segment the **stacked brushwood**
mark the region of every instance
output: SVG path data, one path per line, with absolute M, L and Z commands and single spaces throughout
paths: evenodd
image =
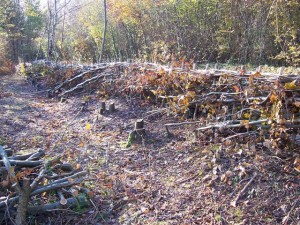
M 55 83 L 47 84 L 49 96 L 62 96 L 66 97 L 84 92 L 89 93 L 95 90 L 107 89 L 106 92 L 110 95 L 115 93 L 130 96 L 138 96 L 142 99 L 163 106 L 170 113 L 183 116 L 188 120 L 178 123 L 166 124 L 167 133 L 171 134 L 170 127 L 196 123 L 199 124 L 197 131 L 204 134 L 207 130 L 219 131 L 225 135 L 242 133 L 242 135 L 255 133 L 261 135 L 268 134 L 271 139 L 290 139 L 290 132 L 296 138 L 300 122 L 300 75 L 283 74 L 283 68 L 279 69 L 278 73 L 272 73 L 262 72 L 261 66 L 254 71 L 247 71 L 245 66 L 233 70 L 212 68 L 208 64 L 205 68 L 199 69 L 195 66 L 183 64 L 175 66 L 171 65 L 166 66 L 153 63 L 138 63 L 116 62 L 102 64 L 81 66 L 67 65 L 51 65 L 53 72 Z M 213 141 L 221 142 L 220 136 Z M 49 77 L 43 80 L 49 81 Z
M 19 73 L 26 76 L 27 80 L 34 86 L 40 90 L 46 88 L 48 98 L 49 97 L 53 97 L 60 96 L 60 97 L 67 96 L 85 91 L 92 92 L 96 88 L 103 83 L 110 82 L 120 75 L 123 70 L 123 66 L 127 64 L 119 63 L 111 63 L 86 65 L 54 63 L 50 62 L 38 61 L 31 64 L 27 64 L 24 66 L 19 66 Z M 20 68 L 23 68 L 22 73 Z
M 75 208 L 79 205 L 84 207 L 89 205 L 89 197 L 92 197 L 92 192 L 85 188 L 79 186 L 87 173 L 83 171 L 74 170 L 70 164 L 62 163 L 59 158 L 47 161 L 41 160 L 45 153 L 42 149 L 32 154 L 20 155 L 14 155 L 10 149 L 5 149 L 0 145 L 0 223 L 15 219 L 15 224 L 26 224 L 27 214 L 37 214 L 61 208 Z

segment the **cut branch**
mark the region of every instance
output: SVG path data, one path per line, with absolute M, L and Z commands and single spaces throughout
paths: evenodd
M 8 163 L 6 162 L 7 160 L 10 164 L 10 165 L 14 166 L 29 167 L 35 167 L 43 164 L 43 161 L 29 161 L 13 160 L 9 160 L 11 159 L 6 160 L 2 159 L 1 161 L 0 159 L 0 165 L 3 164 Z
M 53 210 L 57 209 L 62 208 L 61 203 L 59 202 L 54 202 L 56 203 L 52 203 L 38 206 L 28 207 L 28 212 L 32 214 L 36 214 Z M 89 206 L 89 202 L 87 199 L 87 198 L 79 196 L 79 197 L 76 198 L 74 197 L 66 199 L 66 204 L 63 206 L 65 207 L 72 208 L 79 207 L 77 206 L 85 207 Z
M 40 194 L 44 192 L 48 192 L 54 190 L 60 189 L 60 188 L 72 186 L 72 185 L 81 183 L 83 180 L 83 178 L 78 178 L 80 179 L 69 181 L 52 184 L 47 185 L 37 189 L 31 192 L 30 196 L 32 196 Z M 19 196 L 15 196 L 15 197 L 9 199 L 7 202 L 8 205 L 16 203 L 19 199 Z M 0 211 L 1 209 L 1 208 L 6 207 L 6 201 L 1 201 L 3 202 L 0 202 Z
M 68 90 L 61 94 L 61 96 L 63 96 L 71 93 L 75 91 L 88 85 L 97 81 L 101 78 L 112 76 L 114 75 L 112 74 L 100 74 L 98 75 L 93 77 L 79 84 L 78 84 L 74 87 Z
M 253 177 L 251 179 L 238 194 L 235 199 L 235 200 L 230 203 L 230 205 L 233 205 L 231 206 L 236 207 L 238 202 L 242 196 L 243 196 L 250 185 L 254 180 L 257 176 L 257 173 L 255 173 Z

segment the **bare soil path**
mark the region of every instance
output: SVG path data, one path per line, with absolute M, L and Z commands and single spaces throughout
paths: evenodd
M 47 99 L 44 92 L 38 92 L 26 82 L 25 78 L 15 75 L 13 76 L 0 76 L 0 144 L 10 146 L 16 153 L 34 151 L 40 147 L 47 151 L 47 157 L 60 155 L 62 159 L 88 171 L 89 175 L 85 185 L 95 193 L 92 209 L 73 212 L 66 210 L 53 212 L 44 216 L 38 215 L 30 219 L 31 224 L 41 224 L 46 221 L 50 224 L 189 224 L 297 224 L 300 219 L 299 202 L 299 177 L 286 168 L 287 162 L 261 149 L 256 149 L 254 153 L 247 149 L 238 149 L 222 152 L 218 151 L 219 147 L 208 141 L 204 143 L 194 134 L 193 127 L 174 129 L 172 137 L 166 137 L 164 123 L 177 121 L 161 112 L 148 117 L 147 112 L 157 110 L 156 106 L 144 105 L 137 99 L 110 99 L 105 101 L 116 103 L 117 112 L 102 115 L 98 114 L 101 99 L 96 94 L 88 96 L 72 97 L 65 102 L 61 102 L 56 99 Z M 134 122 L 140 118 L 145 118 L 147 138 L 134 144 L 129 148 L 124 147 Z M 88 106 L 82 109 L 82 101 L 88 101 Z M 240 195 L 236 206 L 230 205 Z M 256 175 L 255 179 L 251 180 Z

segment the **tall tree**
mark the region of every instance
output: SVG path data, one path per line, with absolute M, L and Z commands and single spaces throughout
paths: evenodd
M 107 7 L 106 0 L 103 0 L 103 8 L 104 24 L 104 29 L 102 39 L 101 51 L 100 51 L 98 63 L 101 63 L 102 61 L 103 54 L 105 46 L 106 39 L 107 27 Z

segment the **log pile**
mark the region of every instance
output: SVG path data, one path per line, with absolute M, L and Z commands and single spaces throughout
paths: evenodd
M 36 214 L 59 208 L 75 208 L 79 205 L 84 207 L 89 205 L 89 199 L 93 193 L 85 188 L 79 186 L 87 174 L 85 171 L 74 170 L 70 164 L 62 163 L 59 158 L 46 161 L 41 159 L 46 154 L 42 149 L 34 153 L 25 155 L 12 155 L 12 151 L 8 149 L 7 150 L 0 146 L 0 218 L 0 223 L 15 219 L 15 224 L 26 224 L 27 214 Z

